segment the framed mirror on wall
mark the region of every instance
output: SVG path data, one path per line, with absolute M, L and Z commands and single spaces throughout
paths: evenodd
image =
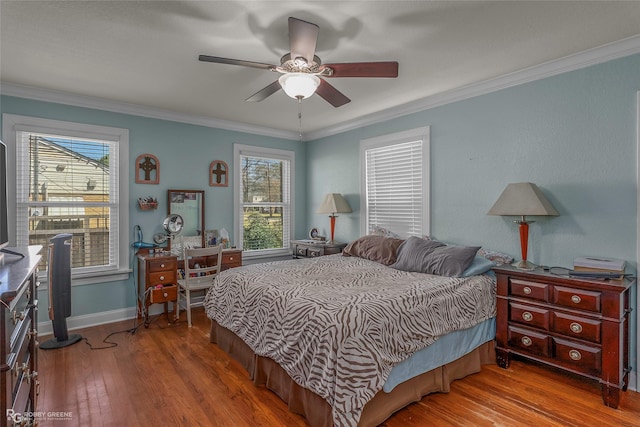
M 205 242 L 204 237 L 204 231 L 205 227 L 204 220 L 205 216 L 204 199 L 204 190 L 182 190 L 168 189 L 168 215 L 177 214 L 181 216 L 183 220 L 183 227 L 180 234 L 169 240 L 168 247 L 171 253 L 180 256 L 182 255 L 183 246 L 192 247 L 204 247 Z

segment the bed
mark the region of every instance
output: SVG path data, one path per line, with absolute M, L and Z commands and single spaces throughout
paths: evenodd
M 491 273 L 461 275 L 450 277 L 389 267 L 391 260 L 368 256 L 361 251 L 354 256 L 332 255 L 316 258 L 249 265 L 220 273 L 205 298 L 205 309 L 212 322 L 210 339 L 243 365 L 256 385 L 264 385 L 279 395 L 288 405 L 290 410 L 303 415 L 312 426 L 371 426 L 380 424 L 395 411 L 431 392 L 448 391 L 451 381 L 480 371 L 481 364 L 495 363 L 493 340 L 495 336 L 495 280 Z M 399 262 L 402 246 L 395 246 L 392 262 L 397 267 Z

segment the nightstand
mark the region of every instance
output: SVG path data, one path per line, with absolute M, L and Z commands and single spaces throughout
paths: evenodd
M 324 241 L 306 240 L 291 240 L 292 251 L 293 259 L 302 258 L 309 258 L 341 253 L 347 244 L 338 242 L 329 243 Z
M 629 355 L 629 334 L 630 288 L 635 284 L 635 280 L 587 280 L 551 274 L 539 268 L 532 271 L 520 270 L 510 266 L 502 266 L 493 268 L 497 276 L 497 309 L 496 348 L 497 364 L 503 368 L 508 368 L 511 355 L 517 355 L 596 380 L 600 382 L 604 404 L 616 409 L 619 404 L 620 390 L 626 391 L 630 372 Z

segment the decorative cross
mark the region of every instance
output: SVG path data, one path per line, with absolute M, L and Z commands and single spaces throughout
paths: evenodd
M 150 181 L 151 179 L 151 172 L 157 169 L 157 166 L 149 156 L 145 156 L 143 161 L 139 164 L 140 169 L 144 171 L 144 180 L 146 181 Z
M 135 179 L 136 183 L 147 184 L 159 184 L 160 176 L 160 162 L 157 157 L 152 154 L 146 153 L 147 154 L 142 154 L 136 158 L 136 175 Z
M 210 165 L 210 186 L 228 186 L 228 166 L 224 161 L 220 160 L 214 160 Z
M 224 170 L 221 164 L 222 163 L 217 163 L 214 170 L 212 170 L 212 175 L 213 173 L 216 177 L 216 183 L 218 184 L 222 183 L 222 178 L 227 176 L 226 175 L 226 170 Z

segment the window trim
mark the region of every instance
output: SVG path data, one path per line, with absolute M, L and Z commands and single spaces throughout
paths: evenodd
M 366 175 L 366 151 L 372 149 L 386 147 L 398 144 L 406 143 L 418 140 L 422 140 L 422 154 L 423 168 L 422 172 L 423 186 L 423 214 L 422 235 L 430 235 L 430 127 L 426 126 L 404 131 L 388 134 L 366 139 L 360 141 L 359 157 L 360 169 L 360 204 L 361 208 L 360 221 L 360 235 L 365 235 L 369 233 L 367 225 L 368 210 L 366 186 L 367 182 Z
M 81 285 L 114 281 L 127 280 L 131 271 L 129 264 L 129 232 L 129 211 L 128 207 L 129 193 L 129 130 L 127 129 L 64 121 L 8 114 L 4 113 L 2 117 L 2 132 L 3 140 L 7 145 L 9 159 L 17 159 L 17 132 L 24 131 L 31 131 L 39 133 L 63 135 L 72 137 L 114 141 L 118 143 L 119 159 L 119 171 L 118 248 L 118 256 L 116 268 L 99 270 L 72 274 L 72 285 Z M 8 192 L 14 196 L 9 198 L 8 203 L 9 236 L 11 245 L 15 246 L 17 239 L 16 232 L 17 228 L 16 167 L 16 162 L 8 162 L 7 170 L 9 187 Z M 41 272 L 41 281 L 46 282 L 46 272 Z
M 240 238 L 240 218 L 242 182 L 242 169 L 240 165 L 241 156 L 248 156 L 272 158 L 289 161 L 289 209 L 290 213 L 289 222 L 289 235 L 291 239 L 294 235 L 295 227 L 295 174 L 295 152 L 291 150 L 286 150 L 240 144 L 234 143 L 234 166 L 235 170 L 234 191 L 234 235 L 236 247 L 243 251 L 243 259 L 250 259 L 281 256 L 291 254 L 290 244 L 283 242 L 283 248 L 279 249 L 270 249 L 258 251 L 244 252 L 243 243 Z

